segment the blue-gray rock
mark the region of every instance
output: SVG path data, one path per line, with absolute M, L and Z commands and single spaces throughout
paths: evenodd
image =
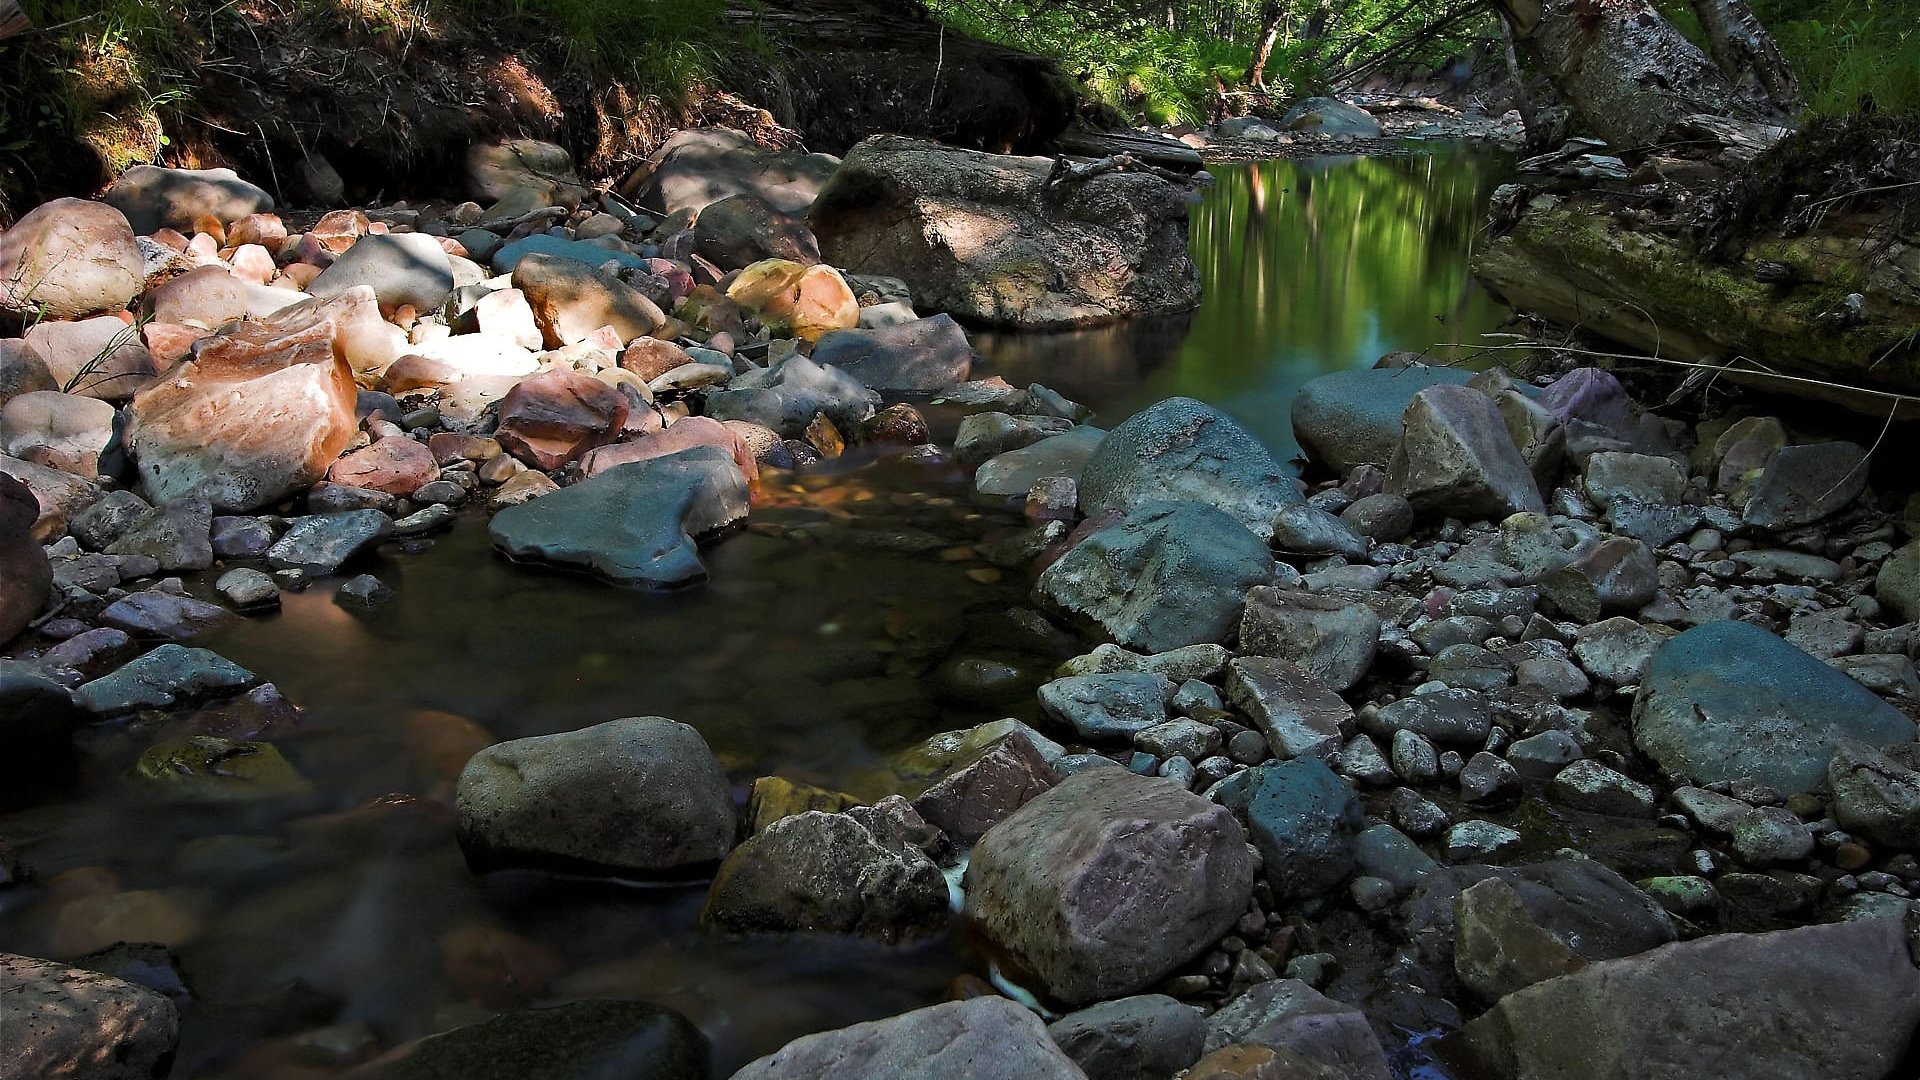
M 1510 993 L 1452 1040 L 1474 1074 L 1530 1079 L 1603 1077 L 1634 1080 L 1681 1077 L 1691 1080 L 1877 1080 L 1899 1074 L 1920 1014 L 1920 973 L 1910 956 L 1905 929 L 1899 920 L 1869 919 L 1757 934 L 1717 934 L 1590 966 Z
M 173 169 L 149 165 L 136 165 L 124 171 L 103 196 L 103 201 L 123 213 L 135 232 L 145 236 L 167 227 L 191 236 L 195 221 L 204 216 L 213 216 L 225 225 L 252 214 L 273 211 L 275 201 L 267 191 L 240 178 L 232 169 L 220 168 L 203 170 Z
M 1331 135 L 1347 135 L 1359 138 L 1379 138 L 1382 133 L 1381 126 L 1367 111 L 1333 97 L 1317 96 L 1305 99 L 1293 105 L 1281 119 L 1280 126 L 1285 131 L 1308 131 Z
M 1350 723 L 1354 713 L 1342 698 L 1315 675 L 1284 659 L 1275 657 L 1247 656 L 1234 659 L 1229 666 L 1226 686 L 1228 699 L 1253 722 L 1272 755 L 1284 759 L 1300 757 L 1328 758 L 1339 749 L 1343 726 Z
M 111 673 L 81 686 L 73 694 L 80 706 L 97 715 L 114 715 L 144 708 L 166 709 L 180 702 L 246 689 L 259 681 L 254 673 L 209 650 L 165 644 L 131 661 Z
M 1790 529 L 1814 523 L 1845 508 L 1865 490 L 1869 473 L 1866 450 L 1853 442 L 1838 441 L 1777 448 L 1770 454 L 1741 511 L 1744 522 L 1767 529 Z
M 727 389 L 708 393 L 705 414 L 719 420 L 739 420 L 760 424 L 790 438 L 801 436 L 816 414 L 825 414 L 842 432 L 850 432 L 877 410 L 880 396 L 849 373 L 796 354 L 769 368 L 736 378 Z
M 408 304 L 421 313 L 431 312 L 444 304 L 454 287 L 451 259 L 435 237 L 419 232 L 363 236 L 310 283 L 307 291 L 313 296 L 333 297 L 357 285 L 371 286 L 381 307 L 389 311 Z
M 967 380 L 974 355 L 965 333 L 949 314 L 941 314 L 884 328 L 836 330 L 823 334 L 810 354 L 814 362 L 839 367 L 875 390 L 930 394 Z
M 210 543 L 215 557 L 223 559 L 250 559 L 262 557 L 276 538 L 273 526 L 262 518 L 242 516 L 215 516 L 211 522 Z
M 212 512 L 210 504 L 202 497 L 191 497 L 150 509 L 138 517 L 125 523 L 125 527 L 104 550 L 110 554 L 128 556 L 148 556 L 156 561 L 161 572 L 201 571 L 213 565 L 214 553 L 211 542 Z
M 1241 652 L 1281 657 L 1300 666 L 1340 693 L 1352 688 L 1367 674 L 1376 657 L 1382 619 L 1367 605 L 1353 603 L 1349 596 L 1316 593 L 1285 587 L 1261 587 L 1248 591 L 1238 633 Z
M 543 233 L 536 233 L 500 247 L 491 257 L 491 267 L 496 275 L 511 273 L 526 255 L 537 254 L 572 259 L 596 268 L 610 261 L 624 268 L 647 270 L 649 265 L 646 260 L 622 250 L 616 250 L 590 242 L 569 240 Z
M 1082 425 L 1062 434 L 1041 439 L 1021 448 L 996 455 L 980 466 L 975 475 L 975 487 L 981 494 L 1000 497 L 1025 496 L 1039 480 L 1050 477 L 1069 477 L 1078 481 L 1088 460 L 1102 443 L 1107 434 L 1104 430 L 1088 425 Z
M 689 1020 L 671 1009 L 638 1000 L 589 1000 L 510 1012 L 409 1043 L 351 1072 L 354 1080 L 519 1080 L 536 1076 L 546 1080 L 600 1080 L 610 1076 L 645 1077 L 649 1080 L 706 1080 L 710 1072 L 707 1040 Z
M 702 446 L 657 458 L 616 466 L 574 485 L 497 513 L 488 527 L 494 546 L 513 559 L 588 571 L 615 584 L 654 589 L 685 587 L 706 581 L 707 572 L 699 557 L 697 541 L 747 517 L 749 498 L 747 483 L 728 451 Z
M 1840 739 L 1829 762 L 1828 776 L 1833 794 L 1833 812 L 1843 828 L 1898 850 L 1920 850 L 1920 772 L 1913 767 L 1920 762 L 1913 743 L 1892 747 L 1890 754 L 1855 740 Z
M 1015 416 L 1003 412 L 992 411 L 972 414 L 962 419 L 955 437 L 954 450 L 957 457 L 966 464 L 977 465 L 1001 454 L 1024 448 L 1049 437 L 1068 433 L 1075 428 L 1071 420 L 1053 417 Z
M 1306 382 L 1291 404 L 1291 421 L 1296 440 L 1310 459 L 1335 475 L 1344 475 L 1359 464 L 1386 467 L 1403 432 L 1403 415 L 1416 394 L 1432 385 L 1464 385 L 1475 373 L 1451 368 L 1417 365 L 1404 368 L 1354 369 L 1321 376 Z
M 1098 768 L 1072 776 L 1033 799 L 989 831 L 975 848 L 965 875 L 965 911 L 988 938 L 1017 957 L 1052 996 L 1071 1006 L 1133 993 L 1157 982 L 1213 945 L 1247 911 L 1257 859 L 1233 813 L 1164 779 L 1142 777 L 1121 769 Z
M 1263 855 L 1265 874 L 1276 896 L 1288 898 L 1314 897 L 1336 887 L 1356 866 L 1355 841 L 1364 824 L 1364 811 L 1352 786 L 1316 758 L 1299 758 L 1244 770 L 1222 782 L 1213 797 L 1245 817 L 1251 839 Z
M 989 995 L 920 1009 L 889 1018 L 805 1036 L 735 1072 L 731 1080 L 967 1080 L 1084 1080 L 1084 1074 L 1049 1037 L 1039 1017 L 1011 999 Z
M 332 574 L 354 558 L 371 549 L 392 532 L 392 521 L 381 510 L 363 509 L 307 516 L 297 519 L 267 551 L 267 561 L 274 569 L 299 569 L 310 575 Z
M 1283 507 L 1303 501 L 1297 482 L 1255 437 L 1221 411 L 1190 398 L 1178 397 L 1161 401 L 1114 427 L 1088 461 L 1080 476 L 1080 507 L 1088 517 L 1110 509 L 1132 513 L 1144 505 L 1167 501 L 1191 501 L 1229 513 L 1263 541 L 1272 538 L 1275 518 Z
M 107 493 L 91 506 L 72 517 L 68 524 L 68 530 L 87 550 L 104 551 L 129 528 L 149 514 L 153 508 L 135 493 L 127 490 L 116 490 Z
M 1419 513 L 1498 520 L 1520 512 L 1545 512 L 1538 485 L 1493 402 L 1478 391 L 1467 387 L 1440 385 L 1417 392 L 1403 416 L 1404 433 L 1387 466 L 1386 491 L 1404 495 Z
M 1118 644 L 1152 653 L 1200 643 L 1223 643 L 1233 636 L 1248 589 L 1272 581 L 1276 568 L 1264 542 L 1232 517 L 1212 507 L 1191 503 L 1156 503 L 1139 507 L 1122 522 L 1094 532 L 1043 572 L 1033 588 L 1036 600 L 1055 609 L 1096 621 Z
M 1164 1080 L 1193 1064 L 1201 1055 L 1206 1035 L 1206 1021 L 1200 1010 L 1159 993 L 1104 1002 L 1068 1015 L 1048 1025 L 1048 1033 L 1063 1052 L 1073 1059 L 1089 1080 Z
M 1273 522 L 1272 544 L 1279 551 L 1302 554 L 1336 554 L 1349 559 L 1364 559 L 1369 549 L 1366 537 L 1340 517 L 1311 505 L 1302 503 L 1283 507 Z
M 1365 710 L 1360 715 L 1361 725 L 1370 733 L 1397 740 L 1398 732 L 1405 731 L 1439 743 L 1458 746 L 1481 743 L 1486 739 L 1492 723 L 1490 706 L 1482 693 L 1474 690 L 1450 688 L 1406 697 L 1374 710 Z
M 1358 835 L 1355 846 L 1356 863 L 1361 872 L 1385 880 L 1403 892 L 1418 885 L 1428 873 L 1438 869 L 1438 864 L 1404 833 L 1390 824 L 1378 824 L 1367 828 Z
M 155 588 L 133 593 L 113 603 L 101 612 L 99 618 L 102 623 L 138 638 L 172 640 L 183 640 L 230 623 L 235 617 L 224 608 L 184 595 Z
M 1706 783 L 1748 776 L 1784 794 L 1825 789 L 1828 760 L 1840 739 L 1856 739 L 1874 746 L 1915 741 L 1914 723 L 1853 680 L 1764 629 L 1727 620 L 1697 627 L 1668 640 L 1653 657 L 1632 709 L 1635 744 L 1668 774 Z
M 1257 984 L 1209 1018 L 1205 1048 L 1210 1052 L 1231 1044 L 1242 1043 L 1280 1047 L 1336 1069 L 1351 1080 L 1391 1080 L 1393 1075 L 1379 1040 L 1362 1009 L 1326 997 L 1301 980 L 1290 978 Z M 1300 1075 L 1289 1071 L 1279 1075 Z
M 574 731 L 502 742 L 473 755 L 461 772 L 456 791 L 457 839 L 475 872 L 512 866 L 616 873 L 631 876 L 669 876 L 713 867 L 732 847 L 736 826 L 731 790 L 724 771 L 695 729 L 662 717 L 626 717 Z
M 1043 710 L 1055 719 L 1068 724 L 1085 739 L 1099 741 L 1125 741 L 1131 736 L 1168 720 L 1168 708 L 1177 687 L 1168 677 L 1155 673 L 1110 673 L 1056 679 L 1039 687 L 1038 695 Z

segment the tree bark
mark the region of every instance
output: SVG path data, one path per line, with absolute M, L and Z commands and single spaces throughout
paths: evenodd
M 1643 0 L 1492 0 L 1518 40 L 1532 51 L 1556 87 L 1617 154 L 1660 142 L 1674 124 L 1690 114 L 1710 114 L 1754 121 L 1778 118 L 1744 98 L 1713 62 Z
M 1261 25 L 1253 57 L 1244 81 L 1253 88 L 1264 88 L 1264 70 L 1278 38 L 1283 11 L 1279 0 L 1266 0 L 1261 11 Z
M 1802 106 L 1800 86 L 1792 67 L 1779 52 L 1771 36 L 1742 0 L 1691 0 L 1691 5 L 1707 38 L 1710 54 L 1723 73 L 1738 86 L 1751 75 L 1759 90 L 1765 94 L 1766 104 L 1783 116 L 1793 116 Z

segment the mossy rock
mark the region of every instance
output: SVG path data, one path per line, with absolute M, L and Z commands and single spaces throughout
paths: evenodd
M 238 742 L 213 736 L 197 735 L 159 743 L 143 753 L 131 771 L 136 778 L 171 796 L 196 801 L 224 801 L 305 795 L 312 787 L 272 745 L 264 742 Z

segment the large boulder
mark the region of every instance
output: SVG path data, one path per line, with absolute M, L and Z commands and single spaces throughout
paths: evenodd
M 25 484 L 5 473 L 0 473 L 0 646 L 19 635 L 39 613 L 45 604 L 52 586 L 52 572 L 47 556 L 31 530 L 40 513 L 40 502 Z
M 1232 813 L 1164 779 L 1140 777 L 1121 769 L 1097 769 L 1071 777 L 1032 800 L 989 831 L 974 850 L 966 875 L 966 912 L 989 938 L 1016 956 L 1061 1002 L 1079 1004 L 1134 992 L 1158 981 L 1216 941 L 1246 911 L 1257 859 Z
M 875 412 L 881 397 L 851 374 L 838 368 L 822 365 L 797 353 L 771 367 L 734 379 L 727 389 L 709 392 L 705 414 L 716 419 L 748 421 L 773 429 L 786 437 L 799 437 L 817 414 L 824 414 L 842 432 L 851 431 Z
M 0 452 L 90 479 L 100 474 L 99 457 L 112 437 L 115 409 L 107 402 L 83 396 L 47 391 L 18 395 L 0 406 Z
M 636 876 L 674 876 L 711 869 L 732 847 L 735 833 L 734 807 L 726 775 L 696 730 L 663 717 L 628 717 L 570 732 L 506 741 L 483 750 L 468 761 L 457 782 L 456 809 L 459 840 L 470 866 L 477 871 L 524 866 L 604 872 Z
M 650 1080 L 708 1080 L 709 1050 L 705 1037 L 686 1017 L 663 1006 L 632 1000 L 589 1000 L 509 1012 L 408 1043 L 348 1073 L 355 1080 L 521 1080 L 536 1076 L 549 1080 L 595 1080 L 616 1076 L 646 1077 Z
M 802 263 L 787 259 L 771 258 L 746 265 L 727 287 L 727 298 L 752 311 L 772 333 L 815 341 L 829 332 L 858 327 L 860 311 L 858 302 L 842 274 L 831 266 Z
M 839 159 L 826 154 L 774 150 L 758 145 L 743 133 L 729 128 L 697 128 L 678 131 L 655 151 L 643 166 L 621 183 L 621 193 L 647 210 L 665 215 L 684 208 L 698 209 L 733 195 L 752 193 L 786 214 L 803 215 L 839 166 Z
M 76 319 L 125 309 L 144 286 L 143 257 L 126 217 L 109 205 L 63 197 L 38 206 L 0 235 L 0 316 L 23 321 Z
M 496 203 L 522 191 L 536 193 L 535 205 L 577 207 L 590 190 L 577 175 L 570 153 L 560 145 L 531 139 L 514 139 L 495 143 L 476 143 L 469 148 L 466 163 L 467 190 L 473 198 L 484 203 Z
M 174 169 L 138 164 L 124 172 L 107 191 L 103 201 L 123 213 L 135 232 L 145 235 L 169 228 L 191 236 L 197 222 L 210 217 L 223 226 L 256 213 L 267 213 L 274 209 L 274 199 L 263 189 L 240 178 L 233 170 L 222 168 L 204 170 Z
M 579 483 L 495 514 L 488 528 L 494 545 L 511 558 L 586 570 L 616 584 L 661 589 L 689 586 L 707 580 L 695 540 L 715 533 L 747 516 L 749 496 L 747 481 L 728 452 L 712 446 L 698 446 L 669 455 L 616 466 Z
M 892 941 L 936 933 L 947 924 L 950 896 L 944 874 L 922 849 L 904 839 L 879 808 L 859 808 L 843 813 L 803 812 L 778 819 L 728 854 L 716 873 L 700 918 L 703 923 L 736 933 L 802 931 L 861 935 Z M 899 800 L 896 809 L 924 831 L 925 823 Z
M 1403 434 L 1403 416 L 1415 395 L 1431 386 L 1465 384 L 1474 373 L 1447 367 L 1414 365 L 1402 368 L 1356 369 L 1331 373 L 1309 380 L 1294 398 L 1290 409 L 1294 436 L 1310 460 L 1336 476 L 1343 476 L 1360 463 L 1386 467 Z
M 1318 96 L 1305 99 L 1293 105 L 1280 120 L 1281 130 L 1311 132 L 1335 136 L 1350 136 L 1356 138 L 1379 138 L 1383 132 L 1380 124 L 1366 111 L 1336 98 Z
M 44 321 L 30 328 L 23 339 L 44 359 L 57 388 L 110 401 L 124 401 L 148 384 L 159 369 L 157 361 L 143 342 L 140 331 L 110 314 L 72 321 Z
M 382 309 L 389 312 L 404 305 L 424 314 L 443 305 L 454 288 L 452 265 L 448 255 L 435 237 L 422 233 L 371 235 L 358 240 L 308 285 L 307 290 L 313 296 L 333 297 L 361 284 L 372 288 Z
M 1597 962 L 1575 973 L 1539 982 L 1510 994 L 1459 1033 L 1458 1044 L 1480 1075 L 1506 1080 L 1809 1080 L 1879 1080 L 1896 1074 L 1920 1017 L 1920 969 L 1916 969 L 1902 924 L 1898 920 L 1867 919 L 1758 934 L 1723 934 L 1663 946 L 1640 955 Z
M 1030 1010 L 1007 998 L 990 995 L 932 1006 L 889 1018 L 805 1036 L 733 1073 L 732 1080 L 933 1080 L 1084 1080 L 1085 1074 L 1054 1044 L 1041 1020 Z
M 843 369 L 874 390 L 914 393 L 934 393 L 967 379 L 974 355 L 964 331 L 949 315 L 941 314 L 882 328 L 834 330 L 819 337 L 811 354 L 812 361 Z
M 782 259 L 810 266 L 820 261 L 817 243 L 803 221 L 792 218 L 756 195 L 743 193 L 727 197 L 710 204 L 700 211 L 694 227 L 695 253 L 723 270 L 735 270 L 765 259 Z
M 179 1017 L 173 1001 L 163 994 L 107 975 L 34 958 L 0 953 L 0 1062 L 0 1076 L 73 1080 L 144 1080 L 167 1073 L 179 1036 Z
M 1074 1012 L 1048 1025 L 1048 1032 L 1062 1051 L 1075 1060 L 1091 1080 L 1166 1080 L 1199 1059 L 1206 1036 L 1206 1020 L 1199 1009 L 1160 994 L 1147 994 L 1105 1002 Z
M 1248 589 L 1271 582 L 1276 568 L 1264 542 L 1236 518 L 1210 506 L 1187 502 L 1164 502 L 1142 505 L 1120 522 L 1094 532 L 1046 569 L 1034 585 L 1034 597 L 1046 605 L 1096 622 L 1120 645 L 1152 653 L 1200 643 L 1225 643 L 1233 637 Z
M 1461 386 L 1437 385 L 1416 393 L 1403 416 L 1404 436 L 1389 459 L 1385 491 L 1405 496 L 1418 512 L 1464 518 L 1503 518 L 1519 512 L 1543 513 L 1545 508 L 1537 483 L 1492 400 L 1477 390 Z
M 604 326 L 611 326 L 623 343 L 650 334 L 665 324 L 665 314 L 645 294 L 618 278 L 578 259 L 535 253 L 519 259 L 512 271 L 512 285 L 523 293 L 549 348 L 557 348 L 580 341 Z
M 1632 710 L 1634 743 L 1670 776 L 1684 776 L 1696 784 L 1750 777 L 1784 794 L 1825 789 L 1830 756 L 1841 739 L 1854 739 L 1875 746 L 1915 741 L 1915 723 L 1843 673 L 1767 631 L 1742 622 L 1722 621 L 1696 627 L 1668 640 L 1652 658 Z
M 1217 801 L 1245 817 L 1251 839 L 1262 855 L 1266 876 L 1277 897 L 1302 898 L 1320 895 L 1341 883 L 1355 867 L 1355 841 L 1366 820 L 1353 786 L 1316 758 L 1304 757 L 1248 769 L 1229 778 L 1215 794 Z
M 1027 329 L 1083 327 L 1135 316 L 1188 311 L 1200 302 L 1199 278 L 1187 248 L 1186 190 L 1146 172 L 1112 172 L 1080 182 L 1049 185 L 1053 161 L 964 151 L 903 137 L 882 135 L 869 138 L 853 148 L 808 213 L 825 259 L 854 273 L 888 275 L 908 281 L 916 310 L 949 312 L 965 321 Z
M 506 451 L 537 469 L 549 471 L 573 461 L 588 450 L 616 438 L 630 411 L 625 395 L 608 384 L 577 370 L 555 367 L 519 382 L 500 400 L 495 437 Z
M 269 506 L 317 482 L 351 441 L 357 428 L 352 358 L 361 354 L 372 323 L 381 324 L 371 289 L 360 287 L 334 298 L 303 304 L 258 323 L 238 323 L 202 346 L 197 355 L 134 397 L 127 437 L 149 500 L 159 504 L 198 493 L 223 513 L 245 513 Z
M 1176 397 L 1161 401 L 1114 427 L 1083 468 L 1079 487 L 1080 509 L 1089 516 L 1108 510 L 1130 512 L 1147 502 L 1186 501 L 1206 504 L 1229 513 L 1263 541 L 1272 539 L 1275 519 L 1283 507 L 1302 501 L 1297 482 L 1277 464 L 1264 445 L 1224 413 L 1192 398 Z

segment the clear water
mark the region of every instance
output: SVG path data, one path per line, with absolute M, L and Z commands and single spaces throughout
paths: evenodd
M 828 937 L 723 938 L 696 927 L 702 892 L 508 873 L 477 880 L 464 869 L 449 823 L 452 782 L 467 754 L 493 740 L 566 730 L 626 715 L 665 714 L 700 728 L 741 790 L 767 772 L 873 795 L 886 756 L 932 733 L 1012 714 L 1035 721 L 1032 688 L 1078 644 L 1037 627 L 1026 613 L 1026 580 L 983 561 L 981 550 L 1019 527 L 1017 513 L 975 502 L 959 469 L 851 464 L 836 473 L 768 483 L 749 530 L 708 551 L 711 585 L 676 595 L 643 595 L 511 565 L 488 550 L 483 519 L 472 515 L 424 551 L 389 551 L 369 565 L 397 594 L 373 615 L 353 615 L 331 602 L 332 582 L 286 597 L 283 611 L 197 641 L 262 674 L 306 711 L 270 736 L 315 788 L 310 798 L 246 806 L 194 807 L 153 801 L 124 773 L 141 750 L 187 722 L 117 724 L 90 733 L 81 783 L 69 799 L 1 816 L 0 830 L 40 874 L 37 886 L 0 892 L 0 949 L 59 958 L 128 938 L 172 944 L 195 994 L 174 1076 L 325 1076 L 340 1058 L 315 1047 L 369 1038 L 380 1047 L 525 1004 L 591 997 L 640 997 L 683 1010 L 712 1037 L 718 1076 L 796 1036 L 935 1003 L 956 974 L 986 975 L 987 963 L 953 939 L 896 948 Z M 1286 403 L 1305 379 L 1392 351 L 1472 339 L 1504 314 L 1470 284 L 1465 263 L 1502 161 L 1461 151 L 1426 157 L 1321 160 L 1221 167 L 1192 224 L 1207 301 L 1191 319 L 1048 336 L 978 335 L 992 374 L 1045 383 L 1095 407 L 1108 424 L 1165 395 L 1188 394 L 1227 409 L 1283 456 L 1293 451 Z M 971 660 L 1001 665 L 1003 679 L 986 687 L 955 674 Z

